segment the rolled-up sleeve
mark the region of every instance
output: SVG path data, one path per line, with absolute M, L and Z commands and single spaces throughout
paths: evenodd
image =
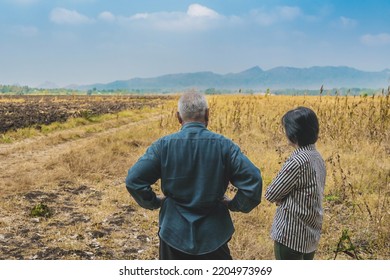
M 237 211 L 247 213 L 249 212 L 259 204 L 261 200 L 262 188 L 262 179 L 260 171 L 241 151 L 238 146 L 234 145 L 231 150 L 231 175 L 230 182 L 237 188 L 237 192 L 233 199 L 229 202 L 228 206 L 229 210 L 233 211 Z
M 156 195 L 154 191 L 152 190 L 151 185 L 155 183 L 161 176 L 161 172 L 160 163 L 158 152 L 158 145 L 155 143 L 150 146 L 142 157 L 128 170 L 128 174 L 125 181 L 127 190 L 141 207 L 148 209 L 158 209 L 161 205 L 161 201 Z
M 278 173 L 266 190 L 265 197 L 268 201 L 273 202 L 279 202 L 283 200 L 292 190 L 297 184 L 300 172 L 300 167 L 298 163 L 294 160 L 289 160 L 284 163 L 282 169 Z

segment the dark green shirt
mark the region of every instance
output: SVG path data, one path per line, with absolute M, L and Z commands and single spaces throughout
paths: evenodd
M 221 135 L 209 131 L 204 124 L 196 122 L 184 124 L 179 132 L 163 137 L 153 143 L 129 171 L 126 180 L 126 186 L 128 190 L 140 206 L 149 209 L 157 209 L 161 207 L 159 219 L 159 237 L 172 247 L 183 252 L 196 255 L 208 253 L 217 249 L 229 240 L 235 230 L 228 210 L 234 211 L 249 212 L 260 203 L 262 188 L 262 180 L 260 172 L 241 151 L 239 147 L 230 140 Z M 229 182 L 238 189 L 228 207 L 221 202 L 228 186 Z M 163 202 L 158 198 L 150 186 L 161 178 L 161 188 L 166 198 Z

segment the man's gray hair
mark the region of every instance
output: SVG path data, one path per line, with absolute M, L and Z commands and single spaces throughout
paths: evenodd
M 183 121 L 198 120 L 202 121 L 204 119 L 208 106 L 206 98 L 204 94 L 193 90 L 186 92 L 180 97 L 178 104 L 178 111 Z

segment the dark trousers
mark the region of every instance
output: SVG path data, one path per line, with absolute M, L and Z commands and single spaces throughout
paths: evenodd
M 230 254 L 230 250 L 227 243 L 226 243 L 214 251 L 206 254 L 198 255 L 193 255 L 182 252 L 173 248 L 166 243 L 161 239 L 160 240 L 159 259 L 162 260 L 232 260 L 232 256 Z
M 303 253 L 293 250 L 290 248 L 280 243 L 275 241 L 274 244 L 275 259 L 278 260 L 312 260 L 314 259 L 315 251 L 310 253 Z

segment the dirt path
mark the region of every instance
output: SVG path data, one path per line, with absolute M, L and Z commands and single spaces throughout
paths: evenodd
M 35 137 L 9 144 L 0 144 L 0 259 L 135 259 L 150 258 L 149 254 L 156 255 L 158 243 L 155 232 L 151 233 L 151 226 L 149 213 L 138 208 L 126 194 L 123 188 L 123 177 L 114 179 L 108 186 L 97 183 L 83 184 L 76 180 L 57 180 L 50 178 L 48 170 L 57 159 L 75 151 L 86 148 L 100 139 L 140 126 L 147 126 L 163 118 L 159 113 L 151 113 L 144 120 L 118 123 L 114 120 L 107 121 L 103 124 L 93 124 L 51 133 L 46 136 Z M 46 217 L 31 217 L 31 210 L 38 205 L 47 205 L 51 213 Z M 157 221 L 156 216 L 151 219 Z M 56 173 L 55 168 L 51 173 Z
M 87 147 L 89 143 L 98 139 L 112 135 L 121 131 L 125 131 L 137 126 L 144 126 L 157 120 L 163 117 L 158 114 L 152 114 L 145 119 L 138 121 L 118 125 L 115 120 L 111 120 L 104 123 L 105 126 L 109 128 L 102 131 L 92 132 L 95 127 L 101 127 L 103 124 L 94 124 L 65 130 L 52 133 L 46 136 L 41 136 L 30 138 L 13 143 L 0 145 L 0 180 L 3 184 L 0 183 L 0 191 L 3 195 L 12 190 L 8 190 L 4 187 L 4 183 L 9 179 L 13 180 L 17 173 L 21 170 L 25 172 L 35 171 L 39 168 L 43 167 L 48 162 L 70 152 L 73 148 Z

